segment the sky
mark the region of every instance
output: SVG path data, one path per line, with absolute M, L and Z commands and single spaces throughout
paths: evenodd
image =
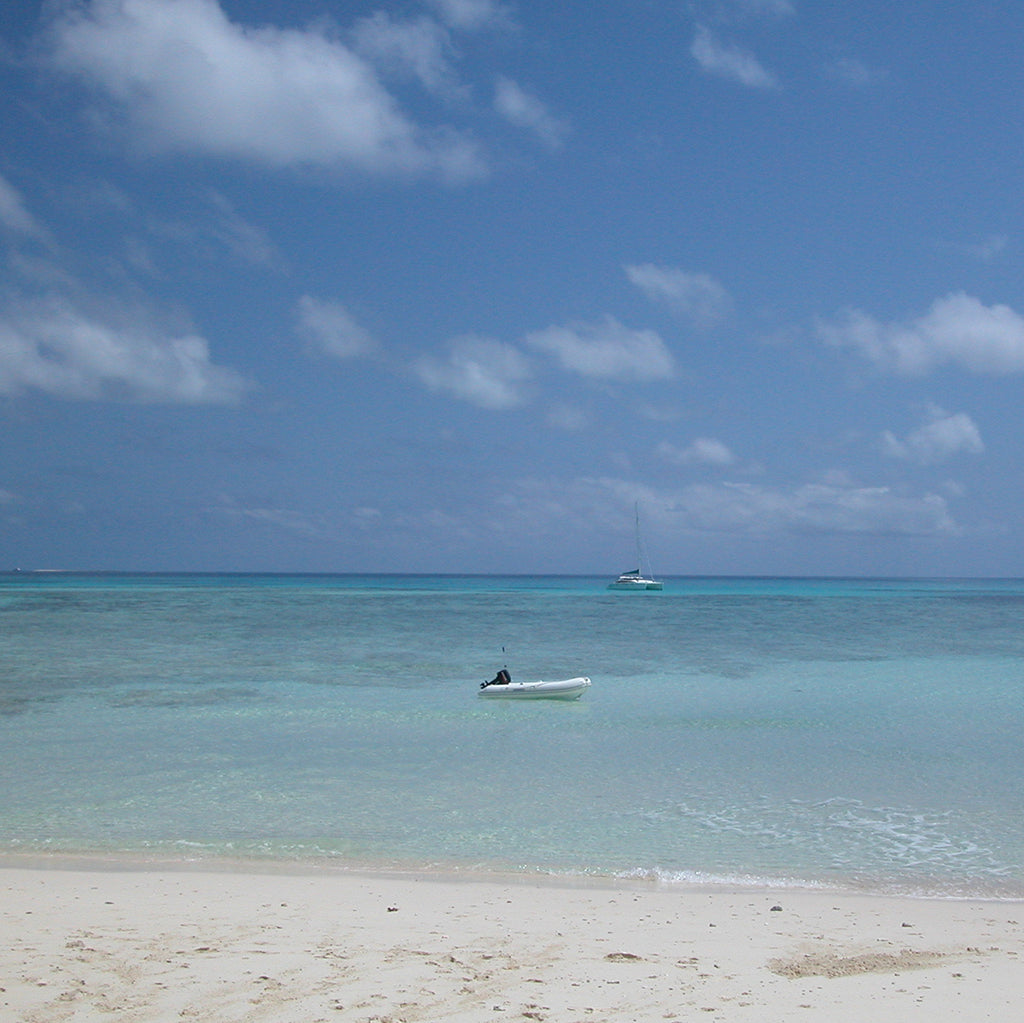
M 633 566 L 634 508 L 656 575 L 1024 576 L 1024 278 L 1024 6 L 1012 2 L 891 4 L 890 0 L 562 0 L 245 0 L 5 0 L 0 35 L 0 568 L 135 571 L 438 572 L 614 575 Z

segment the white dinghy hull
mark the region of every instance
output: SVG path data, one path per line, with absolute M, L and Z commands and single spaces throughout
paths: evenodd
M 591 680 L 587 677 L 576 677 L 570 679 L 550 681 L 514 682 L 503 684 L 489 684 L 479 689 L 479 696 L 486 698 L 511 699 L 543 699 L 568 701 L 578 699 L 591 685 Z

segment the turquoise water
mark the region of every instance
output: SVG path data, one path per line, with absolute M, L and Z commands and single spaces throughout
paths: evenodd
M 793 882 L 955 895 L 1024 896 L 1024 581 L 671 579 L 662 593 L 610 593 L 605 579 L 528 577 L 118 576 L 18 573 L 0 579 L 0 851 L 328 859 L 337 863 L 656 877 L 668 881 Z M 579 703 L 481 701 L 476 687 L 505 662 L 516 680 L 589 674 L 594 685 Z

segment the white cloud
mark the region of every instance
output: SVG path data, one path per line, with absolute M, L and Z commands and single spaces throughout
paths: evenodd
M 312 516 L 305 512 L 291 509 L 274 507 L 247 507 L 239 505 L 231 498 L 224 496 L 219 503 L 207 509 L 210 514 L 256 525 L 277 533 L 293 535 L 302 539 L 319 541 L 336 539 L 338 530 L 319 516 Z
M 211 243 L 218 249 L 223 249 L 239 261 L 253 265 L 270 266 L 278 260 L 278 254 L 264 231 L 245 220 L 222 194 L 212 190 L 208 190 L 199 197 L 197 202 L 189 205 L 189 218 L 166 221 L 150 216 L 145 219 L 149 230 L 162 239 L 167 239 L 189 247 L 192 254 L 208 256 L 212 254 Z
M 22 196 L 4 177 L 0 174 L 0 229 L 4 229 L 12 233 L 30 237 L 41 235 L 43 232 L 25 205 Z
M 475 146 L 450 131 L 427 134 L 411 122 L 380 82 L 371 64 L 321 29 L 251 28 L 230 22 L 215 0 L 97 0 L 64 10 L 49 27 L 49 59 L 54 67 L 86 80 L 108 102 L 111 119 L 123 121 L 139 146 L 152 151 L 188 151 L 253 161 L 277 167 L 315 165 L 377 173 L 435 173 L 455 181 L 480 174 L 483 168 Z
M 566 124 L 552 116 L 541 101 L 525 91 L 510 79 L 501 76 L 496 83 L 494 106 L 496 110 L 512 124 L 533 131 L 550 147 L 556 148 L 561 145 L 568 129 Z
M 722 467 L 734 464 L 736 458 L 726 444 L 714 438 L 698 438 L 684 448 L 680 448 L 668 442 L 662 442 L 657 447 L 657 453 L 668 462 L 677 465 L 691 465 L 698 464 Z
M 264 231 L 243 219 L 224 196 L 211 190 L 206 197 L 214 215 L 206 220 L 206 228 L 214 239 L 221 243 L 231 254 L 244 262 L 260 265 L 273 263 L 275 256 L 275 250 Z
M 433 92 L 453 94 L 459 91 L 457 77 L 447 57 L 451 42 L 448 31 L 432 18 L 424 17 L 403 21 L 395 20 L 386 12 L 378 11 L 358 22 L 352 34 L 358 52 L 369 59 L 377 66 L 393 73 L 413 75 L 425 88 Z
M 370 333 L 360 326 L 341 303 L 327 302 L 305 295 L 299 300 L 297 314 L 299 333 L 319 351 L 339 359 L 349 359 L 370 353 L 378 347 Z
M 123 400 L 141 402 L 191 404 L 236 404 L 251 386 L 235 371 L 212 364 L 206 340 L 194 334 L 176 334 L 154 324 L 152 317 L 140 311 L 103 316 L 84 312 L 66 299 L 55 297 L 34 302 L 11 303 L 0 316 L 0 394 L 13 395 L 26 390 L 37 390 L 63 398 Z
M 869 487 L 831 483 L 810 483 L 789 488 L 726 482 L 719 484 L 694 484 L 677 493 L 666 494 L 654 507 L 661 506 L 670 522 L 680 522 L 695 530 L 758 536 L 785 534 L 948 535 L 959 532 L 945 499 L 935 494 L 917 495 L 897 492 L 887 487 Z
M 561 487 L 557 481 L 524 480 L 506 492 L 510 504 L 521 498 L 527 511 L 540 499 L 572 509 L 575 521 L 609 522 L 610 509 L 630 510 L 638 499 L 649 536 L 687 531 L 758 539 L 783 535 L 894 536 L 905 537 L 920 536 L 943 537 L 961 533 L 945 498 L 937 494 L 900 492 L 887 487 L 867 487 L 837 482 L 778 487 L 734 483 L 694 484 L 678 489 L 655 489 L 631 479 L 603 477 L 577 479 Z
M 825 67 L 825 74 L 834 80 L 851 87 L 859 89 L 869 87 L 885 79 L 887 75 L 885 71 L 872 68 L 862 61 L 852 58 L 840 58 Z
M 553 326 L 531 334 L 524 338 L 527 344 L 553 357 L 567 370 L 589 377 L 630 381 L 650 381 L 670 378 L 674 372 L 674 359 L 660 336 L 654 331 L 629 329 L 610 316 L 596 324 L 577 324 L 563 327 Z
M 494 0 L 427 0 L 444 21 L 453 28 L 469 31 L 487 28 L 511 28 L 512 20 L 509 6 Z
M 530 378 L 530 367 L 525 357 L 514 347 L 493 339 L 474 336 L 464 336 L 449 342 L 447 358 L 422 357 L 414 364 L 413 369 L 424 383 L 433 390 L 447 391 L 462 399 L 486 409 L 497 411 L 509 409 L 524 403 L 521 385 Z
M 966 246 L 965 250 L 968 255 L 985 262 L 989 262 L 1004 252 L 1008 246 L 1009 240 L 1005 234 L 993 234 L 987 236 L 977 243 Z
M 730 46 L 720 43 L 706 27 L 700 26 L 697 30 L 690 53 L 705 72 L 727 78 L 749 87 L 763 89 L 777 88 L 778 82 L 774 75 L 767 71 L 753 55 L 734 46 Z
M 824 342 L 835 346 L 853 348 L 883 369 L 909 375 L 923 374 L 941 365 L 954 364 L 978 374 L 1006 374 L 1024 371 L 1024 318 L 1005 305 L 986 306 L 977 299 L 962 293 L 955 293 L 936 301 L 925 315 L 907 323 L 883 324 L 857 310 L 850 311 L 835 324 L 819 324 L 819 335 Z
M 887 487 L 860 487 L 829 484 L 806 484 L 790 490 L 745 484 L 725 483 L 719 486 L 694 486 L 686 490 L 677 505 L 684 518 L 696 528 L 720 531 L 734 531 L 758 535 L 777 533 L 817 533 L 907 535 L 942 535 L 955 533 L 957 529 L 944 498 L 933 494 L 918 496 L 898 493 Z
M 691 0 L 689 5 L 693 10 L 694 16 L 700 20 L 723 24 L 744 23 L 756 19 L 767 17 L 783 18 L 795 14 L 795 8 L 791 0 Z
M 707 327 L 726 317 L 731 312 L 731 300 L 725 288 L 708 274 L 687 272 L 677 268 L 656 266 L 651 263 L 625 266 L 628 279 L 640 288 L 651 300 L 665 302 L 674 312 L 691 320 L 699 326 Z
M 579 432 L 590 426 L 590 418 L 584 410 L 576 406 L 563 403 L 559 403 L 547 410 L 546 419 L 553 427 L 569 432 Z
M 740 0 L 741 6 L 753 14 L 763 14 L 780 17 L 793 15 L 795 11 L 794 5 L 788 0 Z
M 964 413 L 948 414 L 939 409 L 932 409 L 929 421 L 901 440 L 887 430 L 883 435 L 883 451 L 893 457 L 915 461 L 924 465 L 940 463 L 960 453 L 979 454 L 985 450 L 978 428 L 971 418 Z

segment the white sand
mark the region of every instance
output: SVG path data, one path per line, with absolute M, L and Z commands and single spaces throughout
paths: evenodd
M 28 1023 L 65 1020 L 164 1023 L 267 1020 L 275 1023 L 547 1020 L 559 1023 L 691 1020 L 765 1022 L 798 1020 L 861 1023 L 1016 1020 L 1024 981 L 1024 904 L 1017 902 L 941 901 L 782 890 L 679 889 L 660 885 L 576 886 L 517 880 L 450 880 L 429 875 L 302 874 L 121 865 L 102 869 L 0 868 L 0 1019 Z

